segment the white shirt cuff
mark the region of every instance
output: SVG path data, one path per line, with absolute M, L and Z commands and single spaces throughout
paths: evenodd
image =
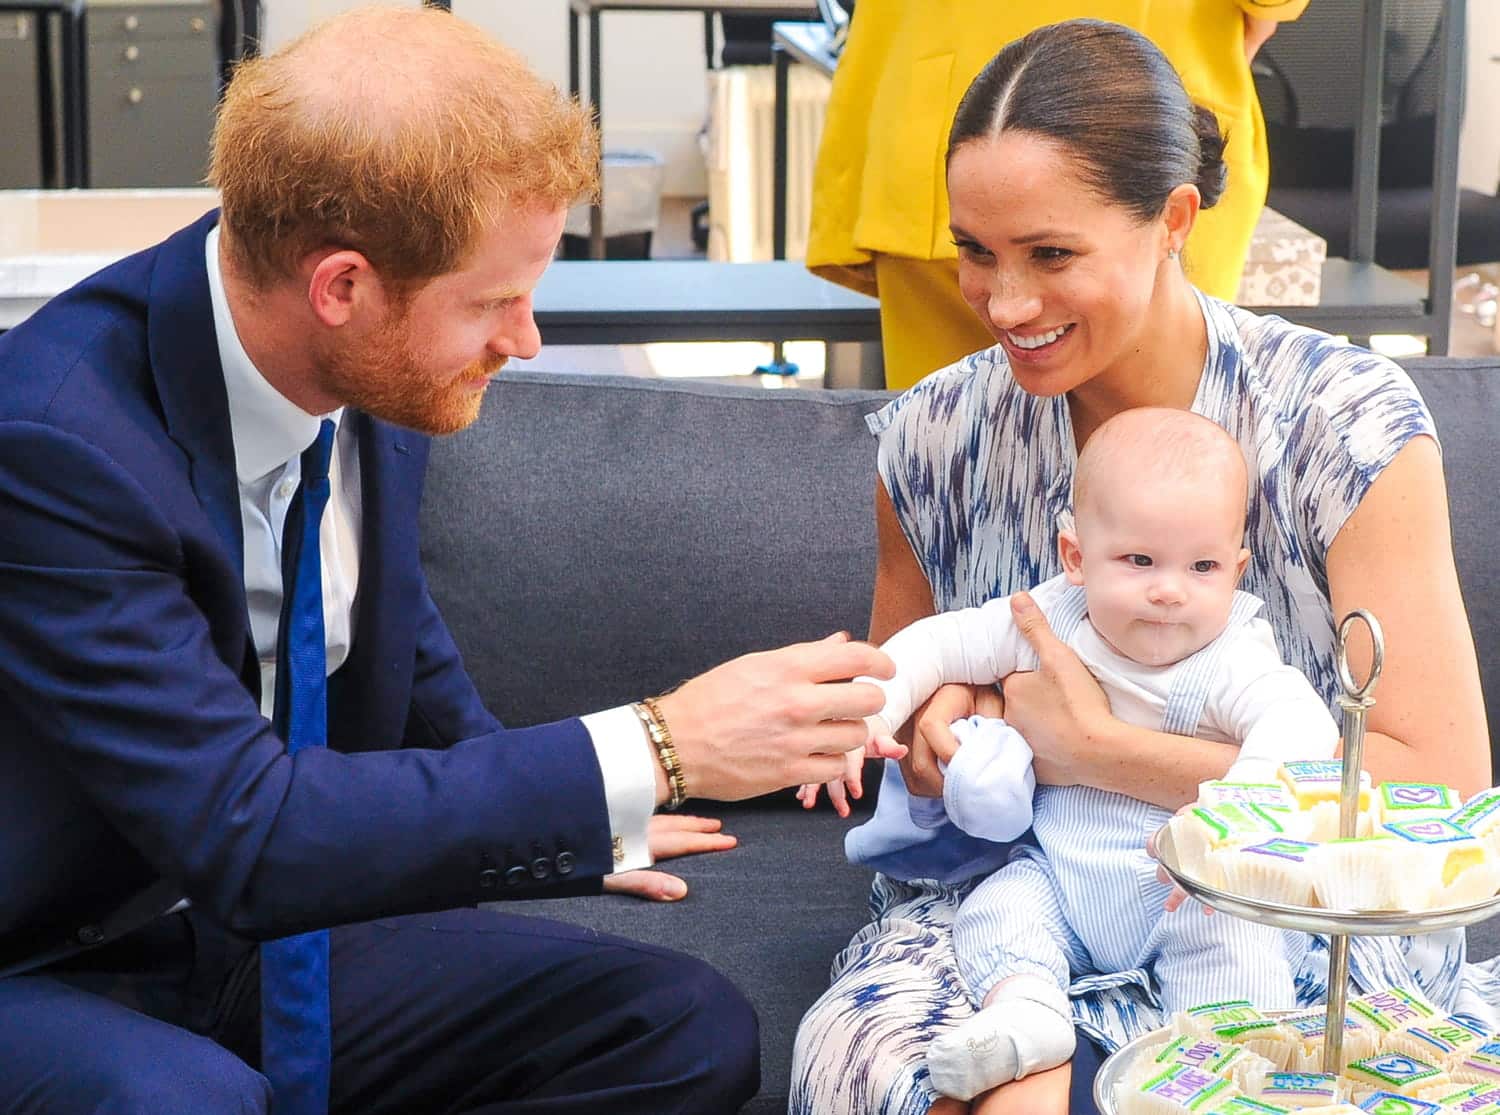
M 656 805 L 656 757 L 640 721 L 631 706 L 622 707 L 583 716 L 581 720 L 594 745 L 604 786 L 613 848 L 614 873 L 649 867 L 653 864 L 647 838 L 647 828 Z

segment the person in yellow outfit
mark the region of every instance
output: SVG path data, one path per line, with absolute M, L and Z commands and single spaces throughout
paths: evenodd
M 902 388 L 969 353 L 994 343 L 960 295 L 944 183 L 944 155 L 950 123 L 962 93 L 998 48 L 1044 24 L 1074 18 L 1097 18 L 1129 25 L 1153 40 L 1180 74 L 1191 98 L 1214 111 L 1227 138 L 1228 187 L 1220 202 L 1200 216 L 1183 256 L 1192 282 L 1208 294 L 1232 301 L 1267 187 L 1268 165 L 1264 126 L 1248 62 L 1279 24 L 1300 16 L 1309 0 L 1100 0 L 1033 5 L 993 0 L 859 0 L 835 76 L 815 172 L 807 264 L 815 274 L 879 298 L 887 387 Z

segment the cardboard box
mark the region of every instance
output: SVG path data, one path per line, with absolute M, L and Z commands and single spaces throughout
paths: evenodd
M 54 253 L 127 254 L 153 245 L 218 205 L 217 192 L 208 188 L 151 189 L 0 190 L 0 256 L 23 256 Z
M 602 162 L 604 233 L 605 237 L 654 232 L 658 227 L 665 172 L 664 160 L 651 151 L 605 151 Z M 583 204 L 572 207 L 566 218 L 565 234 L 584 238 L 589 235 L 590 205 Z
M 1317 305 L 1320 299 L 1322 266 L 1327 256 L 1326 241 L 1283 215 L 1265 207 L 1254 231 L 1236 302 L 1244 307 Z
M 217 206 L 217 191 L 203 188 L 170 189 L 0 190 L 0 329 L 12 328 L 38 309 L 50 297 L 127 254 L 152 246 Z

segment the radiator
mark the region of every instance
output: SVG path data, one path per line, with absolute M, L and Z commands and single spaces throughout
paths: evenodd
M 709 259 L 740 262 L 772 259 L 774 136 L 774 66 L 735 66 L 709 72 L 709 122 L 706 147 L 709 202 Z M 787 258 L 800 259 L 805 255 L 810 214 L 812 176 L 831 82 L 826 76 L 805 66 L 793 66 L 788 74 L 787 183 Z

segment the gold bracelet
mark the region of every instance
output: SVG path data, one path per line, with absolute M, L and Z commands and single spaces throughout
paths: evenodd
M 667 807 L 674 810 L 680 807 L 688 797 L 685 776 L 672 740 L 671 733 L 661 712 L 657 699 L 648 697 L 633 706 L 656 752 L 659 761 L 667 777 L 670 795 Z

